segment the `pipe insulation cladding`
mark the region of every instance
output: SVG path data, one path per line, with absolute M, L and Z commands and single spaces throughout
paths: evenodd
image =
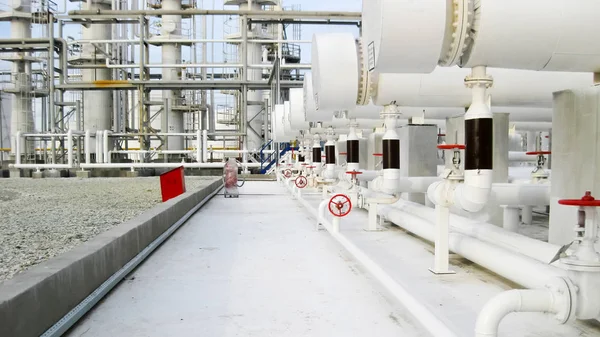
M 448 1 L 430 0 L 363 0 L 362 16 L 363 58 L 368 61 L 368 67 L 376 82 L 379 75 L 386 73 L 429 73 L 437 66 L 444 43 L 447 27 L 447 13 L 453 10 Z
M 473 13 L 472 32 L 472 42 L 468 45 L 460 63 L 464 67 L 471 67 L 481 65 L 506 68 L 555 71 L 595 72 L 600 70 L 600 46 L 597 42 L 600 38 L 600 33 L 597 26 L 600 2 L 593 0 L 581 0 L 577 1 L 567 0 L 504 0 L 500 1 L 478 1 Z M 402 46 L 402 40 L 395 41 Z M 466 2 L 472 0 L 460 0 Z
M 290 119 L 291 127 L 295 130 L 309 129 L 309 123 L 305 120 L 304 103 L 304 92 L 303 88 L 293 88 L 289 90 L 290 112 Z
M 471 105 L 471 93 L 464 88 L 463 79 L 470 74 L 470 69 L 455 67 L 433 67 L 430 74 L 384 73 L 377 77 L 370 77 L 370 95 L 374 106 L 384 106 L 393 102 L 401 107 L 424 107 L 465 108 Z M 588 86 L 592 84 L 592 75 L 588 73 L 554 72 L 544 72 L 527 70 L 511 69 L 489 68 L 488 73 L 495 78 L 495 86 L 489 89 L 493 107 L 513 108 L 552 109 L 552 93 L 570 88 Z M 334 111 L 349 110 L 348 118 L 373 118 L 371 112 L 376 115 L 369 105 L 351 110 L 343 109 L 347 97 L 354 97 L 364 78 L 353 81 L 354 86 L 348 86 L 349 79 L 325 78 L 329 74 L 345 74 L 357 72 L 354 67 L 336 61 L 340 58 L 338 53 L 316 55 L 317 59 L 312 62 L 328 63 L 327 75 L 313 70 L 312 78 L 331 83 L 328 88 L 323 89 L 330 94 L 330 104 L 335 100 Z M 346 48 L 356 47 L 355 43 L 349 38 L 353 36 L 348 32 L 348 38 L 339 40 L 336 44 L 347 44 Z M 360 57 L 356 53 L 344 54 L 344 58 Z
M 321 163 L 321 159 L 322 153 L 320 145 L 319 147 L 317 147 L 316 146 L 312 148 L 312 157 L 313 155 L 312 161 L 315 163 Z
M 325 110 L 325 112 L 335 109 L 342 109 L 348 110 L 356 108 L 357 98 L 357 84 L 360 76 L 358 58 L 354 57 L 345 57 L 345 55 L 351 55 L 356 53 L 355 39 L 352 34 L 340 33 L 333 33 L 329 34 L 317 34 L 313 35 L 312 44 L 312 73 L 317 75 L 312 77 L 313 91 L 316 107 L 318 112 Z M 348 71 L 342 72 L 336 71 L 339 69 L 345 69 Z M 347 95 L 346 93 L 350 93 L 354 90 L 354 94 Z M 327 57 L 331 55 L 337 55 L 337 57 Z
M 514 0 L 492 1 L 470 0 L 439 1 L 431 0 L 419 1 L 401 0 L 363 0 L 363 40 L 368 47 L 363 49 L 363 54 L 369 65 L 376 82 L 390 73 L 430 73 L 437 64 L 445 66 L 460 65 L 467 68 L 481 66 L 535 70 L 587 72 L 597 72 L 600 68 L 600 46 L 597 42 L 600 38 L 597 26 L 597 14 L 600 10 L 600 2 L 593 0 Z

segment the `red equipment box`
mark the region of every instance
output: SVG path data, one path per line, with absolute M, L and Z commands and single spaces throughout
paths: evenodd
M 163 202 L 176 197 L 186 192 L 184 174 L 184 168 L 180 167 L 164 173 L 160 175 L 160 182 L 162 198 Z

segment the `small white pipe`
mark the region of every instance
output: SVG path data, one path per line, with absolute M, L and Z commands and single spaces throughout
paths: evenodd
M 105 130 L 103 133 L 103 155 L 104 163 L 110 163 L 111 159 L 111 157 L 109 154 L 109 130 Z
M 503 228 L 508 231 L 517 233 L 520 226 L 519 211 L 521 210 L 517 207 L 513 206 L 505 206 L 503 212 Z
M 16 154 L 15 161 L 16 165 L 20 165 L 21 163 L 21 144 L 22 140 L 21 131 L 19 131 L 16 133 L 15 140 L 15 144 Z
M 84 143 L 85 149 L 85 158 L 86 164 L 90 164 L 91 162 L 91 157 L 90 146 L 91 144 L 90 135 L 91 137 L 90 132 L 91 131 L 87 130 L 85 132 L 85 145 Z
M 8 166 L 11 167 L 22 169 L 68 169 L 73 168 L 68 164 L 13 164 Z
M 101 164 L 81 164 L 80 167 L 85 168 L 168 168 L 172 167 L 174 168 L 178 167 L 193 168 L 223 168 L 226 163 L 103 163 Z M 260 167 L 260 163 L 250 163 L 246 164 L 238 164 L 238 166 L 243 167 L 251 167 L 253 168 Z
M 202 129 L 202 160 L 205 164 L 207 162 L 208 158 L 208 151 L 207 153 L 208 145 L 208 132 L 205 128 L 203 131 Z
M 96 163 L 103 163 L 103 132 L 99 129 L 96 134 Z
M 317 214 L 319 222 L 355 259 L 397 299 L 405 306 L 422 325 L 426 329 L 434 336 L 454 337 L 457 336 L 450 328 L 441 321 L 426 307 L 407 290 L 399 284 L 377 264 L 372 260 L 362 251 L 340 233 L 334 231 L 325 217 L 325 212 L 326 206 L 329 200 L 324 200 L 319 205 Z M 315 209 L 307 202 L 302 198 L 297 199 L 312 213 L 315 214 Z
M 539 312 L 556 313 L 560 310 L 557 307 L 560 303 L 549 289 L 519 290 L 514 289 L 499 294 L 489 301 L 480 312 L 477 319 L 475 331 L 477 337 L 497 337 L 499 324 L 508 314 L 515 312 Z
M 196 161 L 199 163 L 203 162 L 202 161 L 202 130 L 198 129 L 197 131 L 196 138 Z
M 537 160 L 537 156 L 529 155 L 526 154 L 526 152 L 511 151 L 510 150 L 508 154 L 509 157 L 509 161 L 514 162 L 536 162 Z
M 73 166 L 73 139 L 72 130 L 68 130 L 67 135 L 67 160 L 69 168 L 72 168 Z

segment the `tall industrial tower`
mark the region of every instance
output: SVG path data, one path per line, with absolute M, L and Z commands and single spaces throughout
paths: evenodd
M 247 29 L 247 38 L 250 43 L 246 43 L 247 49 L 247 65 L 255 65 L 263 63 L 269 63 L 266 54 L 263 58 L 263 44 L 251 42 L 250 40 L 279 40 L 281 37 L 281 30 L 275 29 L 276 25 L 267 26 L 266 28 L 262 25 L 252 24 L 248 27 L 244 27 L 245 23 L 240 17 L 239 27 L 239 31 L 232 34 L 227 34 L 226 39 L 234 39 L 238 40 L 244 38 L 243 29 Z M 246 111 L 246 121 L 250 121 L 244 145 L 245 149 L 259 149 L 262 145 L 264 140 L 262 134 L 264 117 L 260 114 L 265 113 L 263 108 L 264 98 L 264 93 L 260 90 L 252 90 L 247 92 L 247 105 L 245 110 L 241 105 L 237 107 L 240 114 Z M 223 5 L 230 5 L 239 6 L 239 10 L 250 10 L 254 11 L 269 10 L 281 10 L 280 0 L 225 0 Z M 242 74 L 249 81 L 261 81 L 263 74 L 262 69 L 258 69 L 247 66 L 247 74 Z M 242 45 L 237 44 L 237 54 L 241 62 L 243 59 L 243 50 Z M 243 124 L 242 128 L 247 128 Z

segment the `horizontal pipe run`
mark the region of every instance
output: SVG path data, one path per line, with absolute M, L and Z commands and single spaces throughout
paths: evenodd
M 226 163 L 104 163 L 102 164 L 80 164 L 80 167 L 84 169 L 101 168 L 168 168 L 175 168 L 179 167 L 190 168 L 223 168 Z M 238 163 L 238 167 L 258 168 L 262 165 L 259 163 Z
M 283 19 L 287 20 L 304 19 L 355 20 L 361 20 L 362 16 L 361 12 L 345 12 L 323 11 L 274 11 L 252 10 L 212 10 L 196 9 L 166 10 L 162 9 L 156 10 L 99 10 L 75 10 L 69 12 L 69 18 L 86 17 L 88 18 L 106 16 L 111 17 L 136 17 L 143 16 L 184 15 L 224 16 L 235 15 L 246 16 L 250 19 L 255 18 Z
M 330 200 L 326 200 L 320 203 L 318 210 L 316 210 L 305 200 L 300 195 L 298 199 L 304 206 L 308 210 L 313 214 L 317 215 L 318 221 L 354 258 L 363 265 L 368 272 L 376 279 L 398 300 L 405 306 L 422 325 L 426 329 L 434 336 L 456 337 L 456 334 L 452 331 L 441 321 L 426 307 L 419 301 L 407 290 L 399 284 L 376 263 L 338 231 L 333 231 L 333 225 L 322 216 L 325 212 L 326 204 Z M 294 196 L 294 187 L 291 187 L 285 184 Z M 341 224 L 343 229 L 343 220 Z
M 451 232 L 449 236 L 449 247 L 451 251 L 493 272 L 527 288 L 539 288 L 544 287 L 548 279 L 554 277 L 566 277 L 567 271 L 546 264 L 525 256 L 461 233 Z M 410 232 L 428 241 L 433 242 L 435 238 L 435 225 L 421 218 L 398 209 L 397 205 L 379 208 L 379 215 Z M 502 259 L 497 258 L 502 255 Z
M 450 214 L 450 229 L 455 232 L 471 236 L 485 242 L 496 245 L 507 250 L 527 256 L 544 263 L 549 263 L 556 253 L 560 248 L 560 246 L 555 245 L 515 233 L 509 232 L 497 226 L 490 224 L 462 217 L 454 214 Z M 400 201 L 392 206 L 406 213 L 417 217 L 422 220 L 432 224 L 436 224 L 436 218 L 434 209 L 418 204 L 405 201 Z

